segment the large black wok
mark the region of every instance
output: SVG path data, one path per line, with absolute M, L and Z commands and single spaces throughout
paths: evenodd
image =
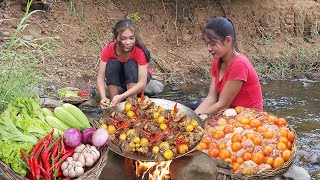
M 139 153 L 128 153 L 122 152 L 120 148 L 111 141 L 108 145 L 111 150 L 120 155 L 129 158 L 136 160 L 142 161 L 146 161 L 155 162 L 159 160 L 155 159 L 152 159 Z M 200 127 L 204 128 L 204 125 L 202 121 L 196 113 L 191 109 L 179 103 L 177 103 L 177 108 L 181 110 L 187 117 L 194 119 L 197 121 Z M 176 103 L 176 102 L 168 100 L 155 98 L 150 98 L 152 102 L 153 102 L 157 105 L 162 107 L 165 109 L 173 109 L 173 108 Z M 122 111 L 124 110 L 125 102 L 122 102 L 122 103 L 107 109 L 104 114 L 101 118 L 101 121 L 106 118 L 110 117 L 111 113 L 115 111 Z M 195 150 L 196 146 L 190 148 L 190 150 L 186 153 L 178 156 L 173 159 L 175 159 L 183 156 Z

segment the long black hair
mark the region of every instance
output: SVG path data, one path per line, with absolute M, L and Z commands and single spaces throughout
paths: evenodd
M 239 47 L 238 49 L 236 34 L 235 29 L 233 23 L 229 18 L 217 17 L 216 18 L 210 19 L 205 26 L 204 31 L 203 29 L 203 34 L 207 37 L 212 41 L 214 42 L 219 41 L 223 42 L 226 38 L 228 36 L 230 36 L 232 39 L 232 44 L 234 49 L 239 52 Z
M 114 40 L 115 39 L 116 39 L 118 35 L 124 31 L 124 30 L 128 28 L 133 32 L 135 33 L 136 39 L 135 45 L 139 47 L 144 53 L 146 57 L 148 63 L 151 59 L 151 55 L 150 52 L 147 48 L 142 42 L 141 44 L 140 37 L 138 35 L 138 30 L 136 26 L 135 26 L 131 20 L 125 19 L 126 20 L 121 20 L 116 23 L 113 29 Z

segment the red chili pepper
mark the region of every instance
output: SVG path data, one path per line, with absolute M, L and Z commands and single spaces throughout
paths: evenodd
M 35 153 L 30 156 L 33 156 L 38 157 L 41 151 L 43 150 L 45 142 L 44 144 L 44 142 L 40 145 L 42 146 L 37 147 L 39 148 L 34 152 Z
M 73 153 L 75 149 L 74 148 L 62 156 L 56 164 L 55 163 L 53 167 L 52 167 L 54 172 L 53 174 L 56 179 L 57 175 L 57 174 L 59 171 L 63 162 L 69 157 L 72 156 Z
M 125 121 L 119 126 L 119 128 L 121 131 L 125 129 L 125 128 L 129 128 L 130 126 L 130 119 L 129 119 Z
M 141 100 L 140 102 L 142 102 L 145 98 L 144 93 L 144 89 L 141 93 L 141 98 L 140 96 Z
M 136 111 L 134 111 L 134 113 L 136 121 L 138 121 L 138 116 Z
M 50 133 L 42 139 L 47 140 L 53 141 L 52 137 L 54 132 L 54 129 L 52 129 Z
M 33 159 L 34 169 L 35 175 L 35 179 L 39 180 L 40 178 L 41 173 L 40 172 L 40 166 L 39 162 L 36 158 L 36 157 L 31 158 Z
M 163 131 L 159 133 L 155 136 L 154 137 L 152 140 L 153 143 L 161 141 L 163 138 L 164 131 Z
M 60 158 L 61 155 L 59 151 L 56 157 L 54 157 L 53 164 L 56 164 Z
M 182 139 L 178 138 L 177 141 L 178 144 L 188 144 Z
M 49 157 L 55 157 L 58 151 L 59 143 L 60 139 L 58 140 L 57 140 L 52 149 L 51 156 Z
M 45 170 L 46 170 L 46 171 L 48 174 L 50 170 L 49 157 L 49 153 L 47 144 L 45 144 L 44 149 L 41 155 L 41 159 Z
M 60 179 L 63 180 L 70 180 L 70 177 L 65 177 L 67 178 Z
M 177 111 L 177 102 L 174 106 L 173 112 L 176 113 Z
M 134 111 L 135 111 L 140 108 L 140 104 L 137 104 L 133 110 Z
M 173 120 L 173 118 L 174 117 L 170 116 L 167 121 L 167 124 Z
M 59 149 L 60 154 L 65 154 L 66 153 L 66 149 L 62 138 L 60 140 L 60 151 Z
M 20 153 L 21 153 L 24 159 L 29 167 L 30 168 L 31 168 L 30 165 L 30 160 L 23 150 L 21 149 L 20 148 Z
M 35 144 L 30 152 L 30 154 L 31 156 L 39 153 L 39 152 L 42 148 L 43 146 L 44 139 L 39 140 L 36 144 Z
M 40 167 L 39 165 L 41 173 L 45 176 L 45 179 L 50 179 L 50 176 L 46 170 L 40 165 Z
M 35 158 L 31 157 L 30 160 L 30 170 L 32 177 L 32 179 L 36 179 L 35 166 L 35 162 L 34 164 Z
M 38 141 L 34 146 L 30 152 L 30 154 L 31 156 L 36 154 L 39 153 L 41 149 L 38 149 L 42 146 L 43 146 L 44 141 L 48 140 L 52 140 L 52 136 L 54 132 L 54 129 L 52 129 L 50 133 Z
M 110 120 L 117 124 L 121 122 L 120 120 L 109 117 Z
M 167 127 L 168 134 L 171 134 L 171 129 L 169 125 L 169 123 Z
M 149 137 L 154 135 L 152 134 L 154 133 L 150 133 L 152 132 L 146 130 L 142 130 L 142 131 L 145 135 Z

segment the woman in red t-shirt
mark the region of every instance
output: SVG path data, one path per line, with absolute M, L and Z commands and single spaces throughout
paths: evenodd
M 211 67 L 212 81 L 211 79 L 208 95 L 194 111 L 198 114 L 215 114 L 221 110 L 231 107 L 241 106 L 263 110 L 262 93 L 258 76 L 252 64 L 244 55 L 240 54 L 238 48 L 236 40 L 236 35 L 232 21 L 228 19 L 220 17 L 215 17 L 217 18 L 210 19 L 206 25 L 203 32 L 205 41 L 209 52 L 213 55 L 213 59 Z
M 114 40 L 103 48 L 100 60 L 97 76 L 97 86 L 101 99 L 100 104 L 102 108 L 106 108 L 108 99 L 105 92 L 105 84 L 107 84 L 112 106 L 113 105 L 117 104 L 128 97 L 134 96 L 142 91 L 150 80 L 152 75 L 152 72 L 148 65 L 150 57 L 150 53 L 145 46 L 140 43 L 137 36 L 137 30 L 133 23 L 129 20 L 122 20 L 117 22 L 113 30 Z M 120 87 L 127 89 L 124 93 L 120 94 Z

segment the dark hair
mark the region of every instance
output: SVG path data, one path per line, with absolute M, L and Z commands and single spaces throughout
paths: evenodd
M 122 32 L 128 28 L 129 29 L 135 33 L 136 39 L 135 45 L 137 45 L 144 53 L 146 57 L 148 63 L 150 61 L 151 57 L 150 51 L 146 48 L 146 46 L 141 43 L 140 38 L 138 35 L 138 29 L 133 23 L 131 20 L 127 20 L 127 19 L 125 20 L 121 20 L 117 22 L 113 29 L 114 40 L 115 39 L 116 39 L 118 35 L 122 33 Z
M 219 17 L 215 17 L 217 18 L 210 19 L 205 26 L 204 31 L 203 29 L 203 34 L 207 37 L 212 41 L 223 41 L 225 40 L 227 36 L 231 36 L 233 45 L 232 43 L 234 49 L 239 52 L 234 26 L 231 20 L 227 18 Z

